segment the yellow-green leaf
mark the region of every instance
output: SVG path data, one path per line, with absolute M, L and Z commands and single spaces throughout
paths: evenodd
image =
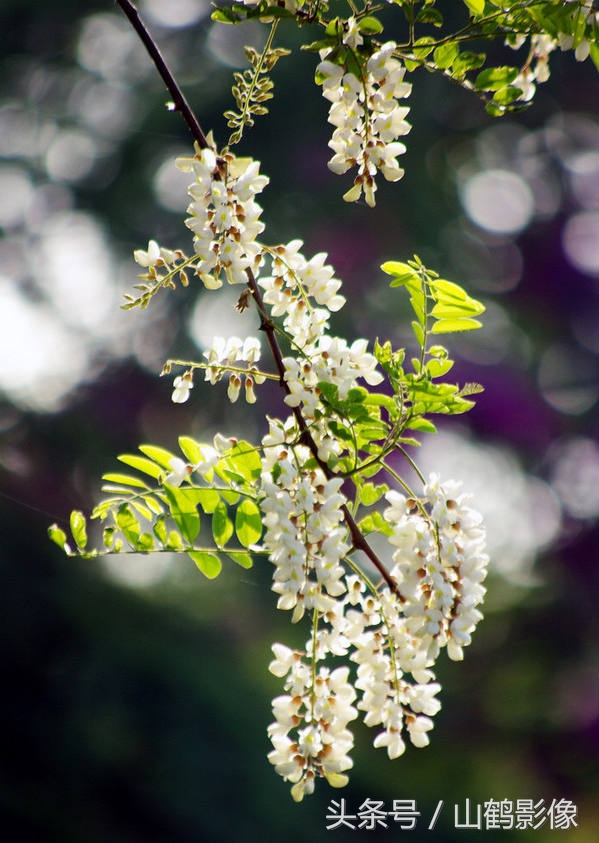
M 137 477 L 119 473 L 110 473 L 102 475 L 102 479 L 109 482 L 138 488 L 149 489 L 146 483 Z
M 70 528 L 78 548 L 83 551 L 87 544 L 86 520 L 84 514 L 76 510 L 70 514 Z
M 200 531 L 200 518 L 197 511 L 197 505 L 193 497 L 188 494 L 186 489 L 182 489 L 165 484 L 164 488 L 169 505 L 171 514 L 180 530 L 183 537 L 192 545 Z
M 122 454 L 117 457 L 118 460 L 129 466 L 138 470 L 143 473 L 151 476 L 157 480 L 163 472 L 162 468 L 154 462 L 138 455 L 126 454 Z
M 244 499 L 237 508 L 235 518 L 235 531 L 238 539 L 241 545 L 247 548 L 259 541 L 262 534 L 262 521 L 260 509 L 251 499 Z
M 214 540 L 219 547 L 224 546 L 232 536 L 234 530 L 233 523 L 228 515 L 228 508 L 224 502 L 221 500 L 215 508 L 212 518 L 212 529 Z
M 71 550 L 67 542 L 67 538 L 66 534 L 57 524 L 53 524 L 48 529 L 48 537 L 55 543 L 66 553 L 70 555 Z
M 482 323 L 476 319 L 464 318 L 458 318 L 454 319 L 440 319 L 432 325 L 431 333 L 435 334 L 459 332 L 476 329 L 482 327 Z
M 206 551 L 197 551 L 191 550 L 187 552 L 198 568 L 207 578 L 212 579 L 218 576 L 222 568 L 222 563 L 217 555 Z

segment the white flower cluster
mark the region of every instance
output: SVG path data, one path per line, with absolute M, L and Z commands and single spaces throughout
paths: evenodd
M 304 795 L 313 793 L 316 776 L 324 776 L 332 786 L 344 786 L 348 779 L 343 773 L 353 766 L 349 753 L 353 747 L 353 734 L 347 727 L 348 722 L 357 717 L 357 711 L 352 705 L 357 693 L 348 680 L 349 667 L 339 667 L 331 672 L 322 665 L 314 678 L 310 664 L 303 659 L 301 654 L 281 644 L 274 644 L 273 651 L 275 658 L 268 669 L 279 678 L 286 677 L 285 686 L 286 694 L 273 699 L 274 722 L 269 726 L 268 733 L 274 747 L 267 757 L 284 780 L 294 783 L 291 792 L 295 801 L 301 801 Z
M 536 83 L 546 82 L 550 78 L 549 55 L 558 47 L 563 51 L 574 49 L 575 59 L 580 62 L 589 58 L 591 44 L 586 37 L 580 37 L 575 39 L 574 35 L 559 32 L 556 39 L 546 34 L 540 34 L 532 35 L 530 41 L 530 55 L 525 65 L 515 80 L 512 85 L 523 90 L 521 99 L 528 102 L 534 97 L 536 90 Z M 583 16 L 585 25 L 595 28 L 599 27 L 599 13 L 594 9 L 593 0 L 566 0 L 577 8 L 572 12 L 572 17 L 576 16 L 578 29 L 581 20 L 579 16 Z M 526 40 L 526 36 L 513 36 L 505 42 L 514 49 L 519 49 Z
M 259 163 L 248 158 L 237 158 L 229 153 L 219 156 L 210 148 L 203 148 L 193 158 L 185 157 L 177 159 L 177 165 L 182 171 L 194 173 L 194 181 L 187 190 L 193 199 L 187 210 L 190 215 L 185 223 L 194 234 L 194 250 L 198 258 L 195 264 L 195 271 L 208 289 L 216 289 L 222 286 L 222 273 L 230 284 L 247 284 L 246 269 L 258 269 L 261 258 L 261 246 L 255 242 L 256 238 L 264 229 L 264 225 L 260 220 L 262 209 L 253 198 L 262 191 L 269 181 L 268 177 L 259 174 Z
M 343 523 L 342 506 L 346 499 L 340 492 L 342 478 L 327 479 L 319 467 L 303 472 L 300 467 L 312 457 L 307 447 L 297 445 L 292 448 L 284 443 L 290 428 L 271 418 L 269 434 L 263 439 L 264 453 L 262 483 L 265 537 L 264 545 L 275 567 L 273 590 L 279 594 L 277 608 L 293 611 L 292 622 L 300 620 L 306 610 L 329 611 L 334 605 L 334 599 L 346 590 L 343 583 L 344 569 L 339 561 L 349 552 L 351 545 L 347 543 L 347 529 Z
M 331 54 L 331 49 L 321 51 L 317 73 L 323 87 L 323 96 L 331 102 L 328 120 L 335 128 L 329 145 L 334 153 L 328 165 L 333 172 L 341 174 L 356 166 L 358 170 L 353 187 L 342 197 L 347 201 L 357 201 L 363 193 L 368 206 L 375 206 L 376 176 L 379 170 L 388 181 L 398 181 L 404 174 L 396 159 L 407 150 L 397 138 L 408 133 L 411 127 L 406 118 L 410 108 L 399 105 L 398 100 L 407 97 L 411 91 L 411 84 L 404 81 L 405 66 L 393 56 L 396 43 L 389 41 L 369 57 L 364 66 L 361 79 L 327 58 Z M 350 18 L 344 38 L 345 43 L 353 47 L 362 44 L 362 37 Z
M 482 614 L 476 608 L 483 599 L 487 559 L 484 550 L 485 535 L 480 515 L 471 509 L 455 481 L 442 484 L 432 475 L 419 500 L 407 498 L 395 491 L 386 493 L 389 506 L 383 512 L 395 564 L 389 573 L 397 588 L 377 587 L 352 564 L 353 574 L 342 564 L 350 550 L 342 509 L 345 502 L 339 477 L 327 480 L 319 468 L 305 467 L 311 455 L 305 445 L 293 445 L 299 434 L 292 417 L 285 424 L 270 419 L 270 431 L 263 441 L 262 506 L 266 531 L 264 544 L 274 565 L 273 586 L 281 609 L 293 610 L 293 621 L 299 620 L 309 609 L 313 616 L 312 633 L 303 652 L 293 651 L 281 644 L 274 645 L 275 660 L 269 668 L 277 677 L 285 677 L 286 694 L 273 700 L 274 723 L 268 729 L 274 748 L 268 757 L 279 773 L 293 784 L 292 793 L 296 800 L 313 791 L 315 776 L 325 776 L 334 787 L 346 784 L 353 738 L 347 724 L 360 710 L 367 726 L 379 726 L 373 746 L 384 747 L 391 759 L 404 753 L 406 734 L 415 747 L 425 747 L 440 705 L 437 696 L 440 688 L 431 669 L 444 646 L 452 659 L 460 659 Z M 330 672 L 322 662 L 332 657 L 347 657 L 358 666 L 353 683 L 347 670 Z
M 390 505 L 382 514 L 393 530 L 387 541 L 396 548 L 393 557 L 395 564 L 391 571 L 404 601 L 402 611 L 406 618 L 406 635 L 413 641 L 418 641 L 418 656 L 426 667 L 434 662 L 441 648 L 446 647 L 450 658 L 457 661 L 463 659 L 463 647 L 470 643 L 471 635 L 482 615 L 477 608 L 485 596 L 484 581 L 487 569 L 488 558 L 485 552 L 485 532 L 480 514 L 468 506 L 468 497 L 460 492 L 461 483 L 451 481 L 441 484 L 437 475 L 432 474 L 421 501 L 409 500 L 396 491 L 387 492 L 386 499 Z M 403 656 L 399 652 L 399 662 L 405 670 Z M 414 664 L 414 656 L 410 654 L 407 664 Z
M 285 246 L 281 246 L 272 252 L 272 276 L 260 278 L 259 283 L 264 290 L 264 303 L 270 305 L 272 316 L 283 317 L 283 326 L 289 335 L 294 347 L 300 354 L 283 358 L 285 377 L 289 392 L 285 399 L 287 406 L 300 407 L 306 419 L 313 419 L 320 400 L 318 385 L 322 381 L 336 385 L 342 399 L 361 377 L 371 386 L 383 381 L 383 375 L 378 371 L 376 358 L 367 351 L 367 340 L 359 339 L 348 345 L 344 339 L 327 334 L 330 312 L 338 311 L 345 304 L 345 298 L 338 293 L 342 282 L 335 278 L 333 268 L 326 264 L 326 254 L 320 253 L 308 260 L 299 252 L 303 241 L 295 240 Z M 326 448 L 335 441 L 315 426 L 312 433 L 319 447 L 319 458 L 327 460 Z
M 208 363 L 205 373 L 205 380 L 216 385 L 226 374 L 230 375 L 227 393 L 230 401 L 235 402 L 239 396 L 243 384 L 245 392 L 245 398 L 248 403 L 255 403 L 256 397 L 254 390 L 254 383 L 261 384 L 265 379 L 255 365 L 260 358 L 261 352 L 260 340 L 255 337 L 248 337 L 243 341 L 237 337 L 230 337 L 226 339 L 219 337 L 215 337 L 212 346 L 203 354 Z

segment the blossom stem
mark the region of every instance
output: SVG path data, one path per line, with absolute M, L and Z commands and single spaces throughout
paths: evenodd
M 141 19 L 135 5 L 129 0 L 115 0 L 127 17 L 145 47 L 165 84 L 175 104 L 175 110 L 180 112 L 193 136 L 201 148 L 208 148 L 208 142 L 196 117 L 169 69 L 157 45 Z

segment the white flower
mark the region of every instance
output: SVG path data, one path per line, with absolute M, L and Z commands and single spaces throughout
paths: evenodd
M 347 21 L 347 30 L 345 31 L 342 39 L 344 44 L 348 45 L 352 49 L 362 45 L 364 41 L 359 29 L 358 21 L 354 17 L 350 17 Z
M 154 240 L 149 240 L 147 251 L 139 250 L 134 250 L 134 259 L 140 266 L 147 267 L 155 266 L 161 258 L 161 251 L 158 243 Z
M 178 487 L 183 481 L 189 477 L 193 469 L 190 465 L 179 458 L 175 457 L 169 461 L 169 467 L 171 468 L 171 472 L 164 478 L 164 482 L 170 485 Z
M 358 172 L 353 185 L 344 195 L 345 201 L 357 201 L 362 195 L 370 206 L 375 205 L 376 173 L 380 170 L 388 181 L 396 181 L 404 174 L 395 158 L 405 152 L 405 146 L 397 142 L 398 137 L 408 133 L 411 127 L 405 118 L 410 110 L 406 107 L 399 107 L 397 100 L 408 97 L 412 86 L 404 81 L 405 68 L 393 55 L 397 45 L 390 41 L 385 44 L 367 60 L 361 79 L 350 72 L 343 72 L 328 60 L 325 53 L 321 53 L 322 60 L 317 69 L 323 88 L 323 94 L 331 103 L 328 120 L 336 127 L 329 145 L 334 153 L 327 166 L 339 175 L 357 166 Z M 360 45 L 363 41 L 354 19 L 350 18 L 344 41 L 352 46 Z
M 193 375 L 190 370 L 182 375 L 175 378 L 173 384 L 174 387 L 171 399 L 174 403 L 184 403 L 189 399 L 190 391 L 193 387 Z

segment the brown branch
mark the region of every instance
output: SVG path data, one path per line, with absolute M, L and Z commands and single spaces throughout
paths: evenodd
M 265 334 L 276 366 L 280 384 L 287 395 L 291 394 L 289 387 L 285 379 L 285 369 L 281 351 L 272 322 L 266 313 L 260 289 L 250 268 L 246 272 L 248 279 L 248 285 L 256 302 L 261 318 L 261 329 Z M 359 528 L 348 507 L 344 504 L 341 509 L 347 526 L 351 535 L 354 548 L 363 551 L 368 558 L 379 572 L 389 587 L 403 603 L 403 598 L 398 589 L 397 585 Z M 319 458 L 317 446 L 299 407 L 295 406 L 291 408 L 298 424 L 301 436 L 301 440 L 310 450 L 314 458 L 328 480 L 335 476 L 326 463 Z
M 175 105 L 175 110 L 180 112 L 198 145 L 202 148 L 208 147 L 208 142 L 196 117 L 169 69 L 156 43 L 142 21 L 134 4 L 128 0 L 115 0 L 129 20 L 144 45 L 167 88 Z
M 201 148 L 206 148 L 208 144 L 200 125 L 168 67 L 152 37 L 141 20 L 135 6 L 128 0 L 115 0 L 126 15 L 146 48 L 175 103 L 176 110 L 180 111 L 195 139 Z M 261 328 L 265 333 L 276 367 L 281 387 L 287 395 L 291 393 L 285 378 L 285 369 L 281 350 L 273 325 L 266 311 L 260 289 L 250 268 L 246 272 L 248 279 L 248 286 L 254 298 L 261 317 Z M 392 591 L 403 601 L 397 585 L 360 530 L 347 506 L 343 504 L 342 511 L 355 549 L 363 551 Z M 317 446 L 299 407 L 292 408 L 300 430 L 302 440 L 309 448 L 322 471 L 329 480 L 335 475 L 318 456 Z

